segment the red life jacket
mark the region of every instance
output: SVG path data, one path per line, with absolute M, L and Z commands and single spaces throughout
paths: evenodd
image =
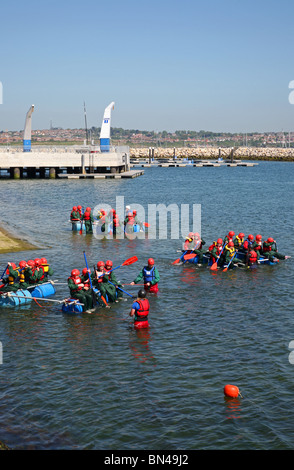
M 41 277 L 40 276 L 40 280 L 43 280 L 45 276 L 45 267 L 41 265 L 40 268 L 42 269 L 43 273 Z
M 119 220 L 116 216 L 114 219 L 113 217 L 113 224 L 116 228 L 117 227 L 121 224 L 119 224 Z
M 91 215 L 90 212 L 86 211 L 84 214 L 83 218 L 85 219 L 83 220 L 90 220 L 91 219 Z
M 149 303 L 148 299 L 137 299 L 137 301 L 140 306 L 140 307 L 136 312 L 136 321 L 144 321 L 146 320 L 149 313 Z
M 128 219 L 127 224 L 132 225 L 134 224 L 135 220 L 133 216 L 128 216 Z
M 213 244 L 209 246 L 208 250 L 211 252 L 212 252 L 212 251 L 217 244 L 217 242 L 213 242 Z
M 264 243 L 263 246 L 263 252 L 270 252 L 272 250 L 272 246 L 271 245 L 267 246 L 266 247 Z
M 252 263 L 256 263 L 257 259 L 257 252 L 255 250 L 251 250 L 249 253 L 249 262 Z
M 82 281 L 80 277 L 72 277 L 72 276 L 67 279 L 71 279 L 77 287 L 77 290 L 81 290 L 84 288 L 79 284 L 82 284 Z

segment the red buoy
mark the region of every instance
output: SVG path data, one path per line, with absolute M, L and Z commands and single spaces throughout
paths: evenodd
M 240 392 L 239 393 L 239 388 L 237 386 L 229 384 L 226 384 L 224 388 L 224 392 L 225 396 L 232 398 L 235 398 L 239 396 Z

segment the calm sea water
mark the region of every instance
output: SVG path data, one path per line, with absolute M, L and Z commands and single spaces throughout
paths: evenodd
M 294 339 L 293 284 L 294 262 L 293 237 L 294 222 L 293 205 L 294 163 L 260 163 L 255 168 L 146 168 L 143 176 L 130 180 L 55 180 L 0 181 L 1 220 L 8 222 L 11 229 L 41 246 L 40 250 L 0 255 L 0 266 L 5 267 L 8 260 L 16 262 L 42 255 L 47 257 L 55 271 L 53 278 L 60 281 L 54 298 L 62 299 L 68 296 L 68 287 L 63 284 L 74 267 L 85 268 L 84 249 L 90 266 L 100 260 L 112 259 L 115 267 L 136 254 L 138 262 L 115 271 L 119 279 L 126 284 L 132 281 L 151 255 L 161 275 L 159 295 L 150 295 L 150 330 L 135 332 L 128 314 L 133 300 L 125 295 L 126 300 L 91 314 L 72 316 L 63 314 L 57 304 L 43 302 L 41 307 L 34 303 L 26 307 L 0 310 L 0 340 L 2 344 L 3 362 L 0 366 L 0 405 L 1 419 L 0 440 L 15 449 L 191 450 L 206 449 L 294 449 L 294 367 L 289 360 L 289 342 Z M 187 264 L 179 266 L 171 264 L 178 256 L 182 240 L 98 240 L 92 236 L 72 232 L 68 220 L 72 205 L 95 206 L 103 202 L 114 206 L 117 195 L 125 197 L 125 203 L 154 204 L 201 204 L 202 235 L 207 245 L 230 230 L 275 237 L 279 251 L 293 257 L 274 266 L 263 266 L 253 270 L 212 271 Z M 242 396 L 232 400 L 224 399 L 223 388 L 228 382 L 239 386 Z M 125 290 L 135 294 L 139 288 L 125 285 Z

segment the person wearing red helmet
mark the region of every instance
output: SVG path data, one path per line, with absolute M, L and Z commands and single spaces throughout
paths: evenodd
M 124 218 L 125 233 L 129 234 L 134 232 L 134 229 L 135 219 L 132 211 L 129 211 L 126 215 L 125 220 Z
M 276 241 L 271 237 L 270 237 L 265 241 L 263 242 L 262 251 L 262 255 L 270 260 L 270 261 L 283 260 L 290 258 L 290 256 L 284 255 L 278 252 Z
M 194 247 L 195 246 L 194 241 L 194 234 L 195 233 L 191 232 L 186 236 L 183 246 L 183 251 L 188 251 L 190 252 Z
M 148 299 L 146 297 L 146 291 L 142 289 L 141 288 L 138 292 L 138 296 L 137 298 L 132 305 L 131 311 L 130 311 L 129 315 L 134 318 L 134 328 L 136 329 L 147 328 L 149 327 L 149 323 L 148 319 L 150 306 Z
M 235 236 L 235 232 L 233 231 L 229 231 L 227 235 L 224 238 L 224 243 L 228 243 L 229 241 L 233 241 L 233 237 Z
M 245 236 L 243 232 L 241 232 L 235 237 L 234 241 L 234 245 L 237 250 L 241 249 L 243 245 L 245 240 Z
M 242 247 L 242 251 L 246 253 L 247 254 L 249 250 L 252 246 L 254 241 L 254 236 L 251 234 L 249 234 L 247 238 L 244 242 Z
M 87 207 L 83 215 L 82 216 L 82 221 L 84 222 L 86 231 L 86 234 L 92 234 L 93 232 L 93 224 L 94 220 L 91 209 L 90 207 Z
M 222 238 L 218 238 L 216 242 L 214 242 L 214 245 L 210 251 L 212 262 L 215 263 L 219 257 L 218 265 L 221 266 L 224 264 L 224 258 L 225 260 L 223 253 L 223 242 Z
M 77 206 L 74 206 L 72 209 L 70 216 L 70 220 L 73 221 L 79 221 L 81 218 L 79 211 Z
M 100 292 L 102 297 L 104 297 L 107 301 L 111 302 L 115 302 L 116 298 L 116 288 L 112 284 L 111 285 L 107 276 L 107 271 L 105 267 L 105 263 L 102 261 L 98 261 L 97 266 L 97 268 L 94 267 L 94 272 L 92 276 L 92 285 L 96 287 Z
M 41 263 L 41 267 L 43 271 L 43 277 L 42 275 L 40 279 L 42 282 L 46 282 L 48 281 L 48 277 L 53 275 L 54 272 L 52 268 L 48 263 L 47 259 L 44 257 L 43 257 L 40 259 Z
M 239 260 L 237 260 L 235 256 L 236 251 L 233 240 L 230 240 L 226 245 L 224 249 L 224 264 L 228 265 L 230 262 L 230 268 L 233 268 L 235 264 L 239 264 L 237 263 L 241 261 Z
M 206 242 L 203 240 L 199 233 L 197 233 L 197 232 L 193 234 L 193 239 L 194 243 L 193 252 L 199 257 L 198 262 L 198 264 L 202 264 L 203 262 L 203 256 L 206 251 L 206 250 L 202 249 Z
M 1 292 L 13 292 L 17 291 L 20 287 L 19 280 L 19 267 L 18 267 L 12 262 L 8 262 L 8 266 L 6 270 L 6 276 L 5 278 L 4 276 L 2 280 L 4 284 L 1 288 Z
M 145 265 L 139 274 L 131 284 L 132 285 L 139 283 L 143 278 L 144 282 L 144 287 L 145 291 L 152 293 L 157 293 L 158 291 L 158 283 L 160 279 L 160 276 L 158 271 L 156 267 L 155 268 L 155 263 L 153 258 L 149 258 L 146 267 Z
M 84 284 L 80 276 L 80 271 L 77 269 L 73 269 L 69 278 L 68 279 L 68 285 L 70 292 L 71 297 L 75 299 L 78 299 L 83 305 L 83 311 L 90 311 L 93 307 L 93 301 L 92 294 L 86 290 L 84 288 Z

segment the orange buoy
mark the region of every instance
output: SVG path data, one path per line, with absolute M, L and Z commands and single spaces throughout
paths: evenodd
M 239 393 L 239 388 L 237 386 L 229 384 L 226 384 L 224 388 L 224 394 L 228 397 L 235 398 L 239 396 L 240 392 Z

